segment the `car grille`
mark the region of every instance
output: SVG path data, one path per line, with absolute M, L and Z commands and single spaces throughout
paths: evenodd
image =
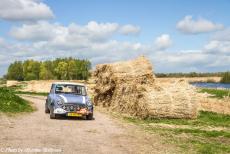
M 62 106 L 63 109 L 67 111 L 78 111 L 83 108 L 86 108 L 86 105 L 82 104 L 66 104 Z

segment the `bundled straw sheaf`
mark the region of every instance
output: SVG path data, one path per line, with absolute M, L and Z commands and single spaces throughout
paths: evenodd
M 98 105 L 109 108 L 111 110 L 143 118 L 158 118 L 162 117 L 177 118 L 195 118 L 197 115 L 197 102 L 195 99 L 195 92 L 193 88 L 187 82 L 183 81 L 178 81 L 167 85 L 163 85 L 157 84 L 156 79 L 153 73 L 153 69 L 151 64 L 149 60 L 144 57 L 140 57 L 134 60 L 125 62 L 120 62 L 109 64 L 103 64 L 97 65 L 94 74 L 96 81 L 94 101 L 95 105 Z

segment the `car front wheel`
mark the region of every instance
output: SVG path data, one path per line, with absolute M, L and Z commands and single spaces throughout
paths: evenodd
M 50 113 L 50 111 L 48 107 L 47 101 L 46 99 L 45 108 L 45 113 Z
M 50 111 L 46 105 L 45 108 L 45 113 L 50 113 Z
M 56 115 L 52 112 L 50 110 L 50 119 L 55 119 L 56 117 Z
M 89 120 L 93 120 L 93 114 L 88 114 L 90 115 L 86 115 L 86 119 Z

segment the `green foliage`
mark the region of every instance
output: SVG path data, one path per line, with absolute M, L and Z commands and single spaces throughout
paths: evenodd
M 21 81 L 24 80 L 23 70 L 23 66 L 22 62 L 18 61 L 13 62 L 15 63 L 10 64 L 10 66 L 8 68 L 7 79 L 12 80 L 17 80 Z
M 32 60 L 26 60 L 25 62 L 24 60 L 23 67 L 23 72 L 24 80 L 38 80 L 39 78 L 40 66 L 40 62 Z
M 30 112 L 34 110 L 30 104 L 25 100 L 16 95 L 15 95 L 14 91 L 10 90 L 6 88 L 0 88 L 0 112 L 14 113 L 19 112 Z
M 222 77 L 220 82 L 223 83 L 230 83 L 230 72 L 225 72 L 227 73 L 224 73 Z
M 49 79 L 53 79 L 52 71 L 51 73 L 48 69 L 48 67 L 49 67 L 46 62 L 42 63 L 40 66 L 39 79 L 44 80 Z
M 52 61 L 46 61 L 42 62 L 31 60 L 27 60 L 23 62 L 17 61 L 11 64 L 8 69 L 8 74 L 7 72 L 6 78 L 9 80 L 46 80 L 50 79 L 67 80 L 75 80 L 73 79 L 82 80 L 86 80 L 88 79 L 90 75 L 89 70 L 91 69 L 91 65 L 90 61 L 71 58 L 66 58 L 60 59 L 62 58 L 58 58 Z
M 230 96 L 230 90 L 216 89 L 211 89 L 203 88 L 198 92 L 205 93 L 205 92 L 214 96 L 210 96 L 212 97 L 219 98 L 223 98 L 225 96 Z

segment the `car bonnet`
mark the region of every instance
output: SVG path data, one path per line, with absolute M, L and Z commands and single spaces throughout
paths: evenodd
M 64 102 L 65 103 L 74 103 L 85 104 L 86 103 L 86 99 L 85 96 L 70 94 L 58 94 L 58 95 Z

